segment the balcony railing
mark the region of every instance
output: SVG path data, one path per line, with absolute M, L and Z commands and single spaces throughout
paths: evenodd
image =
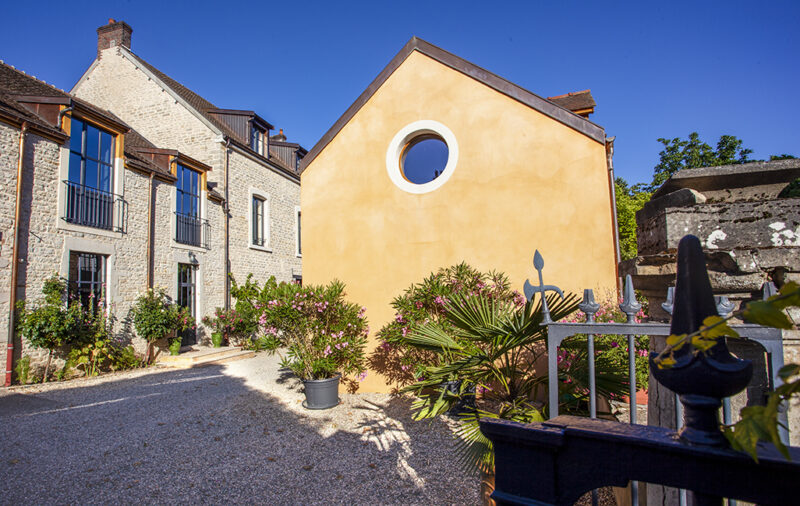
M 65 180 L 64 182 L 66 198 L 64 215 L 63 219 L 69 223 L 107 230 L 122 232 L 124 220 L 125 203 L 122 196 Z
M 187 245 L 205 248 L 208 248 L 208 242 L 207 242 L 209 226 L 208 220 L 197 217 L 176 212 L 176 233 L 175 238 L 176 242 Z

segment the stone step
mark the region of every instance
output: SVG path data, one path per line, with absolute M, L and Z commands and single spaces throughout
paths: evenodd
M 243 350 L 237 347 L 229 347 L 215 348 L 199 346 L 195 346 L 181 347 L 181 353 L 175 357 L 168 354 L 163 354 L 158 357 L 157 362 L 163 365 L 179 368 L 188 368 L 207 364 L 228 362 L 248 358 L 255 356 L 255 352 L 251 350 Z

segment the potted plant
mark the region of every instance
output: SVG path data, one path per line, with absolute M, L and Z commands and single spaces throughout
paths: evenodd
M 187 309 L 174 304 L 162 289 L 149 289 L 146 293 L 140 296 L 131 309 L 131 315 L 137 334 L 148 342 L 146 362 L 150 363 L 153 358 L 153 347 L 155 342 L 173 335 L 169 345 L 170 353 L 176 356 L 179 352 L 181 340 L 179 333 L 194 327 L 193 319 Z
M 235 312 L 231 311 L 227 311 L 222 308 L 216 307 L 214 317 L 205 316 L 202 320 L 203 324 L 211 330 L 211 338 L 213 347 L 218 348 L 222 346 L 228 338 L 234 331 Z
M 344 285 L 336 280 L 325 286 L 303 286 L 286 283 L 277 284 L 273 282 L 268 284 L 260 294 L 262 313 L 259 322 L 262 327 L 268 349 L 276 351 L 280 348 L 287 348 L 280 365 L 290 369 L 304 382 L 306 401 L 304 406 L 309 409 L 327 409 L 339 404 L 338 389 L 341 378 L 345 378 L 353 387 L 356 380 L 361 381 L 367 376 L 364 370 L 364 350 L 369 329 L 364 315 L 365 309 L 344 299 Z

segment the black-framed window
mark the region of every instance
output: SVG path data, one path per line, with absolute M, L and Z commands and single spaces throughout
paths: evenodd
M 111 193 L 113 186 L 113 166 L 115 155 L 115 135 L 94 126 L 77 118 L 71 118 L 70 153 L 68 175 L 69 182 L 105 192 Z
M 252 198 L 251 208 L 252 214 L 251 223 L 252 221 L 252 240 L 254 245 L 260 246 L 264 246 L 267 242 L 266 236 L 267 232 L 266 223 L 266 201 L 264 198 L 254 195 Z
M 177 181 L 176 183 L 177 191 L 176 212 L 181 215 L 198 218 L 200 215 L 200 174 L 201 173 L 177 163 Z
M 97 310 L 99 303 L 105 299 L 106 271 L 107 257 L 99 254 L 80 252 L 70 252 L 69 275 L 69 285 L 71 295 L 77 298 L 85 309 Z

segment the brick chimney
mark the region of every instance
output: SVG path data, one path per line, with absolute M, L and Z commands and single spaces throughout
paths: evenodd
M 107 25 L 102 26 L 97 29 L 98 39 L 98 60 L 101 56 L 102 50 L 120 45 L 130 49 L 131 43 L 132 28 L 123 21 L 117 21 L 110 17 Z

